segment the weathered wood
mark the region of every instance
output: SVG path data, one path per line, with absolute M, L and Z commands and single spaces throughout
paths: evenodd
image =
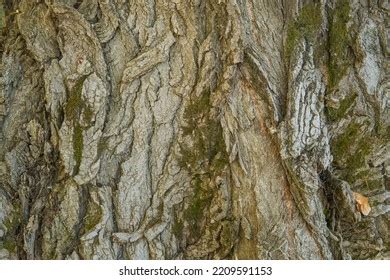
M 0 259 L 345 259 L 390 258 L 390 216 L 389 75 L 387 58 L 389 54 L 388 22 L 390 6 L 384 1 L 365 1 L 323 0 L 319 1 L 213 0 L 172 1 L 158 0 L 132 1 L 118 0 L 20 0 L 4 2 L 5 18 L 0 50 L 2 54 L 0 85 Z

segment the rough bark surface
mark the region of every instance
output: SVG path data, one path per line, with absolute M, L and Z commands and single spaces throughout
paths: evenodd
M 388 1 L 342 0 L 144 0 L 4 0 L 2 6 L 6 15 L 2 18 L 0 96 L 0 259 L 359 259 L 390 258 L 390 86 L 389 59 L 390 47 L 389 18 L 390 6 Z

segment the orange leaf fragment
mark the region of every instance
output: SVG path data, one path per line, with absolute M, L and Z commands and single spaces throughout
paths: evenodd
M 371 209 L 369 202 L 367 197 L 359 193 L 353 192 L 354 199 L 356 200 L 356 204 L 358 211 L 362 213 L 365 217 L 366 216 L 370 213 Z

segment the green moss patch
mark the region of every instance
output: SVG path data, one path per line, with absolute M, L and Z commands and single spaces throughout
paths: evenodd
M 73 134 L 73 147 L 74 159 L 76 163 L 74 170 L 75 175 L 76 174 L 79 172 L 79 168 L 81 163 L 83 150 L 83 142 L 84 144 L 83 137 L 83 130 L 80 125 L 79 123 L 75 124 Z
M 228 158 L 222 133 L 222 128 L 218 118 L 213 118 L 211 115 L 210 92 L 205 92 L 196 100 L 191 103 L 186 109 L 184 115 L 187 125 L 183 127 L 183 136 L 191 136 L 193 142 L 193 146 L 181 145 L 181 151 L 182 153 L 179 159 L 179 163 L 181 167 L 191 171 L 192 174 L 196 173 L 196 169 L 202 169 L 211 175 L 211 173 L 219 173 L 228 163 Z
M 222 251 L 230 251 L 234 244 L 235 232 L 232 226 L 230 221 L 228 221 L 224 223 L 223 224 L 220 235 L 220 243 L 222 247 Z
M 88 204 L 86 215 L 84 219 L 84 231 L 87 232 L 91 231 L 99 222 L 100 224 L 103 214 L 102 208 L 97 204 L 90 200 Z
M 229 163 L 224 140 L 222 128 L 219 119 L 212 114 L 212 106 L 210 100 L 210 92 L 206 91 L 198 98 L 191 100 L 184 113 L 184 117 L 187 125 L 183 129 L 183 136 L 192 139 L 192 145 L 184 144 L 181 147 L 181 155 L 179 159 L 179 165 L 188 171 L 192 178 L 191 182 L 192 194 L 188 202 L 188 206 L 184 213 L 184 218 L 188 223 L 191 236 L 195 238 L 200 236 L 203 227 L 204 217 L 213 198 L 215 193 L 214 182 L 215 177 L 222 173 Z
M 304 5 L 298 17 L 287 24 L 287 36 L 285 44 L 285 54 L 287 61 L 290 61 L 293 53 L 300 41 L 305 40 L 312 43 L 314 49 L 315 61 L 324 63 L 328 71 L 328 81 L 330 88 L 333 88 L 345 74 L 348 66 L 352 64 L 350 48 L 352 40 L 351 35 L 351 31 L 348 27 L 348 23 L 350 19 L 350 5 L 348 0 L 337 0 L 334 8 L 328 10 L 329 32 L 328 40 L 325 40 L 319 36 L 322 22 L 322 16 L 320 4 L 316 3 L 312 3 Z M 329 61 L 325 61 L 325 57 L 327 52 L 329 55 Z
M 320 29 L 322 20 L 321 11 L 319 4 L 310 3 L 304 6 L 301 11 L 300 15 L 294 20 L 288 23 L 286 44 L 285 48 L 286 56 L 289 61 L 292 53 L 296 47 L 299 42 L 304 38 L 309 41 L 313 42 L 317 35 Z
M 3 238 L 2 244 L 0 246 L 7 250 L 11 253 L 15 253 L 17 252 L 18 244 L 18 240 L 17 236 L 18 234 L 19 228 L 22 222 L 22 217 L 21 208 L 19 204 L 17 204 L 13 206 L 14 208 L 12 212 L 8 214 L 4 221 L 3 220 L 3 224 L 5 228 L 5 235 Z
M 172 227 L 172 231 L 175 236 L 180 240 L 183 239 L 180 237 L 182 237 L 184 226 L 183 222 L 179 220 L 175 220 L 173 225 Z
M 345 117 L 349 109 L 352 107 L 357 96 L 357 94 L 353 92 L 351 92 L 351 93 L 342 100 L 341 100 L 338 108 L 334 108 L 327 106 L 326 109 L 326 114 L 329 120 L 333 122 L 337 121 Z
M 0 3 L 0 29 L 2 29 L 4 27 L 5 15 L 2 0 Z
M 376 139 L 368 133 L 362 130 L 362 125 L 354 123 L 352 123 L 345 129 L 344 133 L 336 137 L 332 142 L 332 152 L 335 165 L 341 169 L 342 173 L 342 178 L 352 184 L 359 178 L 358 174 L 360 169 L 366 169 L 366 158 L 372 151 L 373 143 L 375 143 Z
M 351 123 L 345 130 L 343 134 L 339 135 L 333 142 L 332 144 L 334 156 L 336 160 L 341 161 L 342 161 L 347 157 L 350 152 L 350 150 L 353 145 L 352 145 L 356 140 L 359 135 L 361 126 L 360 125 L 355 123 Z
M 83 76 L 85 77 L 80 78 L 73 87 L 68 98 L 68 100 L 65 107 L 65 114 L 68 119 L 73 121 L 78 119 L 81 113 L 81 111 L 83 107 L 82 95 L 82 91 L 83 85 L 87 76 Z
M 93 112 L 91 108 L 83 101 L 82 97 L 82 93 L 83 85 L 87 77 L 88 76 L 82 76 L 76 83 L 73 87 L 68 98 L 65 108 L 65 115 L 68 120 L 72 122 L 73 128 L 73 156 L 76 163 L 74 169 L 74 174 L 78 174 L 83 152 L 83 128 L 80 123 L 80 117 L 83 112 L 83 118 L 87 123 L 91 122 L 93 116 Z
M 213 191 L 209 189 L 207 185 L 204 184 L 202 176 L 197 175 L 192 183 L 193 191 L 193 195 L 190 202 L 189 207 L 185 210 L 184 216 L 188 222 L 190 227 L 190 230 L 193 236 L 200 236 L 201 230 L 200 223 L 203 217 L 204 213 L 207 209 L 210 204 L 213 197 Z
M 329 62 L 329 83 L 330 87 L 335 86 L 345 73 L 348 65 L 351 65 L 351 59 L 348 53 L 348 49 L 350 44 L 349 31 L 347 27 L 347 24 L 350 18 L 349 11 L 350 13 L 350 8 L 349 1 L 344 0 L 337 1 L 334 9 L 329 11 L 329 55 L 330 53 Z
M 378 115 L 375 120 L 375 130 L 377 133 L 380 140 L 385 144 L 390 142 L 390 125 L 386 124 Z M 380 113 L 376 114 L 379 115 L 379 114 Z

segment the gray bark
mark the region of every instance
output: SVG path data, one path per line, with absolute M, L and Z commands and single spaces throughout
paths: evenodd
M 0 258 L 7 259 L 390 259 L 390 172 L 389 11 L 388 1 L 300 0 L 194 0 L 190 1 L 138 0 L 4 0 L 5 15 L 1 41 L 0 112 Z

